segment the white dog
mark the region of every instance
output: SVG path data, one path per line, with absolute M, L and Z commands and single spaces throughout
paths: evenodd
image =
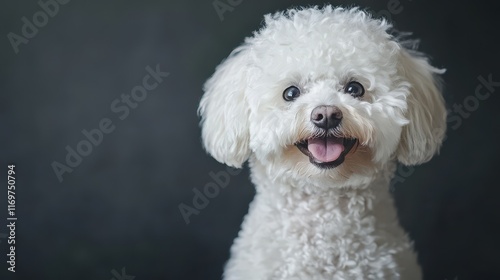
M 446 128 L 446 110 L 434 75 L 444 72 L 431 66 L 425 57 L 404 47 L 403 43 L 389 34 L 390 25 L 385 20 L 378 20 L 358 9 L 326 8 L 295 9 L 265 16 L 265 26 L 234 51 L 216 70 L 215 74 L 207 81 L 199 109 L 202 120 L 202 135 L 205 148 L 219 162 L 239 168 L 248 160 L 257 193 L 231 250 L 231 257 L 226 266 L 224 276 L 226 280 L 277 279 L 298 280 L 343 279 L 421 279 L 421 271 L 408 236 L 399 224 L 389 185 L 397 164 L 414 165 L 429 161 L 440 147 Z

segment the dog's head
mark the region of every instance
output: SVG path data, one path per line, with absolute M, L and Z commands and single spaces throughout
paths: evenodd
M 443 100 L 434 76 L 441 72 L 429 64 L 425 58 L 404 48 L 401 43 L 387 32 L 390 27 L 385 21 L 374 19 L 364 12 L 357 9 L 347 10 L 328 6 L 322 9 L 315 8 L 289 11 L 265 16 L 265 27 L 249 38 L 224 61 L 205 85 L 205 93 L 201 101 L 199 111 L 202 118 L 202 135 L 205 148 L 216 160 L 238 168 L 251 156 L 266 166 L 269 173 L 276 177 L 283 176 L 314 179 L 331 178 L 349 184 L 350 178 L 367 176 L 386 162 L 396 159 L 407 166 L 427 162 L 438 151 L 446 129 L 446 113 Z

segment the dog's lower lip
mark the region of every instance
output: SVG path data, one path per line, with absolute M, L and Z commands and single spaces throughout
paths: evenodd
M 297 142 L 295 145 L 304 155 L 308 156 L 311 163 L 320 168 L 325 169 L 334 168 L 342 164 L 345 159 L 345 157 L 352 148 L 357 141 L 357 139 L 351 138 L 341 138 L 343 142 L 344 149 L 340 156 L 335 160 L 330 162 L 322 162 L 317 160 L 308 149 L 308 139 Z M 329 136 L 332 137 L 334 136 Z

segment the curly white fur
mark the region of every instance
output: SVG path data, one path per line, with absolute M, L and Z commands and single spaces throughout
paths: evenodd
M 402 43 L 388 33 L 391 26 L 385 21 L 375 19 L 359 9 L 326 8 L 295 9 L 265 16 L 265 26 L 249 38 L 226 59 L 207 82 L 199 110 L 202 120 L 202 135 L 205 148 L 216 160 L 238 168 L 249 160 L 256 195 L 231 251 L 232 256 L 226 266 L 224 276 L 226 280 L 275 279 L 421 279 L 421 272 L 410 241 L 398 222 L 395 208 L 388 187 L 398 161 L 409 166 L 426 162 L 439 150 L 446 128 L 444 102 L 434 77 L 442 71 L 432 67 L 424 57 L 413 51 L 405 49 Z M 310 118 L 312 110 L 320 105 L 337 106 L 343 113 L 342 121 L 334 133 L 338 136 L 357 139 L 358 145 L 351 150 L 339 166 L 327 169 L 316 166 L 296 147 L 296 143 L 318 133 Z M 357 99 L 343 91 L 347 83 L 354 80 L 362 84 L 367 92 Z M 291 85 L 300 89 L 301 95 L 292 102 L 283 101 L 282 92 Z

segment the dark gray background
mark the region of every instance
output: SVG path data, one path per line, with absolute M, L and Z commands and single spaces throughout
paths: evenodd
M 0 279 L 79 279 L 108 280 L 113 278 L 112 270 L 120 271 L 122 267 L 137 280 L 150 279 L 219 279 L 231 245 L 253 194 L 247 168 L 239 175 L 231 177 L 230 184 L 186 225 L 178 209 L 180 203 L 192 204 L 193 188 L 201 189 L 213 180 L 208 174 L 226 169 L 202 151 L 196 111 L 203 82 L 213 73 L 215 66 L 260 25 L 264 14 L 297 5 L 325 4 L 321 1 L 243 1 L 220 20 L 210 1 L 85 1 L 71 0 L 26 44 L 21 44 L 17 55 L 6 37 L 10 31 L 20 35 L 23 15 L 30 19 L 40 8 L 36 1 L 5 1 L 0 8 L 0 129 L 0 233 L 6 233 L 6 164 L 15 163 L 17 167 L 17 271 L 15 275 L 7 272 L 5 239 L 0 239 Z M 500 279 L 500 251 L 498 164 L 499 86 L 495 91 L 455 129 L 450 129 L 440 155 L 427 164 L 419 167 L 401 183 L 395 185 L 395 195 L 402 222 L 414 239 L 426 279 Z M 474 1 L 461 5 L 453 1 L 435 1 L 401 0 L 402 12 L 390 15 L 398 30 L 414 32 L 414 37 L 422 39 L 420 50 L 430 55 L 435 66 L 449 69 L 444 76 L 446 100 L 451 107 L 474 95 L 480 76 L 500 82 L 497 15 L 491 3 Z M 104 117 L 112 119 L 116 127 L 73 172 L 63 176 L 64 180 L 60 184 L 51 167 L 53 161 L 64 162 L 66 145 L 74 148 L 84 137 L 80 131 L 95 129 Z M 110 109 L 111 102 L 141 83 L 147 64 L 153 67 L 157 64 L 171 75 L 122 121 Z M 335 5 L 360 5 L 375 12 L 387 9 L 388 0 L 380 1 L 330 1 Z

